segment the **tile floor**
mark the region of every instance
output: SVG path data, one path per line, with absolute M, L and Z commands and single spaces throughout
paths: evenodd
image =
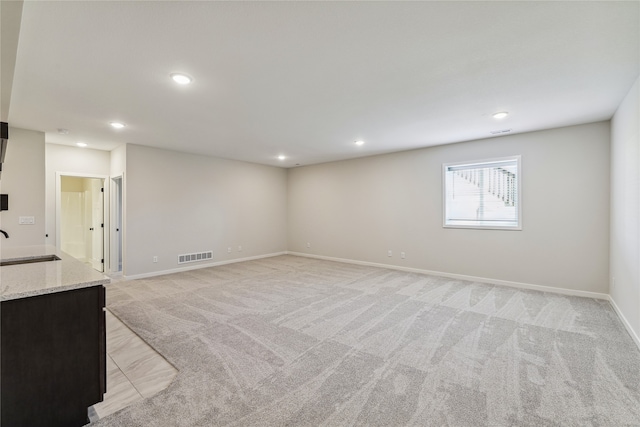
M 107 309 L 106 314 L 107 358 L 107 392 L 104 396 L 104 400 L 89 409 L 91 422 L 104 417 L 145 398 L 150 397 L 164 389 L 170 384 L 177 373 L 176 369 L 125 325 Z

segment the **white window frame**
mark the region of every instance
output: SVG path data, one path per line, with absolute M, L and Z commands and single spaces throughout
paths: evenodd
M 479 160 L 450 163 L 444 163 L 442 166 L 442 208 L 443 228 L 472 229 L 495 230 L 513 230 L 517 231 L 522 230 L 522 172 L 521 155 L 485 159 Z M 448 168 L 455 166 L 480 166 L 484 164 L 507 161 L 513 161 L 514 159 L 517 163 L 517 192 L 516 199 L 518 222 L 517 226 L 505 225 L 483 224 L 464 225 L 458 224 L 447 224 L 447 211 L 446 176 Z

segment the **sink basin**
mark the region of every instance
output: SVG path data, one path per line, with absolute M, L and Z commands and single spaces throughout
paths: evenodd
M 62 259 L 53 254 L 52 255 L 48 255 L 36 257 L 22 259 L 6 260 L 0 260 L 0 266 L 4 266 L 24 264 L 36 263 L 61 260 Z

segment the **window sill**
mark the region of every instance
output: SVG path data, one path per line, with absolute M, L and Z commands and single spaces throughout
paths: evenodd
M 469 224 L 443 224 L 443 228 L 464 229 L 494 230 L 518 231 L 522 231 L 522 226 L 509 226 L 491 225 Z

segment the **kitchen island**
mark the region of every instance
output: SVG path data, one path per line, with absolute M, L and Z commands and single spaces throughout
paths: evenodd
M 0 425 L 5 426 L 81 426 L 87 423 L 87 408 L 103 399 L 106 388 L 106 343 L 104 310 L 105 302 L 105 290 L 103 285 L 109 283 L 110 279 L 52 246 L 33 246 L 18 248 L 3 248 L 0 252 L 0 331 L 1 338 L 0 357 Z

